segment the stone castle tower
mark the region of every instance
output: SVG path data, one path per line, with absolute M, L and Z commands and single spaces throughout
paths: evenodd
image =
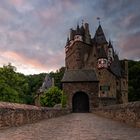
M 111 43 L 111 41 L 107 41 L 100 23 L 97 29 L 93 38 L 91 38 L 89 27 L 88 23 L 83 24 L 80 28 L 78 24 L 76 30 L 72 29 L 70 31 L 70 36 L 68 37 L 65 49 L 66 56 L 65 59 L 66 70 L 62 80 L 63 90 L 67 95 L 68 101 L 67 105 L 75 112 L 85 112 L 92 111 L 96 107 L 106 105 L 128 102 L 128 64 L 127 60 L 122 60 L 120 61 L 118 56 L 115 52 Z

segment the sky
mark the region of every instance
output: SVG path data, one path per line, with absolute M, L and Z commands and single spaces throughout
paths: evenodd
M 1 67 L 9 63 L 9 62 L 17 68 L 17 71 L 26 74 L 35 74 L 43 72 L 49 72 L 54 71 L 65 65 L 65 49 L 66 40 L 69 34 L 69 29 L 73 27 L 74 29 L 79 23 L 81 26 L 82 20 L 89 23 L 90 32 L 92 37 L 93 37 L 98 26 L 97 17 L 100 17 L 102 27 L 106 36 L 107 40 L 111 39 L 114 48 L 118 54 L 121 59 L 125 59 L 140 60 L 140 0 L 0 0 L 0 65 Z

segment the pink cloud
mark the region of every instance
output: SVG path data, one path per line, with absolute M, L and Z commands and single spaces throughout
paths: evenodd
M 128 26 L 135 16 L 134 14 L 130 14 L 123 19 L 125 20 L 122 20 L 122 24 L 124 27 Z
M 12 19 L 13 18 L 13 14 L 9 11 L 3 7 L 0 7 L 0 21 L 3 22 L 7 22 L 7 21 Z
M 62 0 L 59 2 L 55 2 L 54 5 L 47 8 L 46 9 L 42 9 L 38 10 L 37 15 L 39 15 L 39 17 L 44 24 L 51 25 L 55 24 L 56 26 L 56 22 L 58 24 L 61 22 L 63 22 L 65 17 L 64 17 L 67 11 L 68 12 L 78 14 L 75 12 L 79 10 L 79 5 L 78 5 L 70 0 Z
M 32 66 L 43 70 L 47 69 L 46 66 L 42 65 L 39 61 L 31 59 L 28 58 L 22 55 L 12 51 L 6 51 L 8 52 L 3 52 L 2 55 L 4 57 L 9 59 L 7 60 L 10 60 L 16 62 L 16 61 L 22 63 L 20 64 L 24 64 Z
M 32 11 L 34 8 L 32 4 L 31 5 L 30 1 L 24 0 L 10 0 L 10 4 L 14 6 L 18 12 L 23 13 L 30 11 Z
M 12 65 L 18 66 L 17 69 L 18 69 L 19 66 L 21 73 L 22 71 L 27 74 L 28 74 L 28 70 L 29 71 L 30 71 L 29 73 L 32 73 L 36 71 L 38 70 L 41 71 L 47 72 L 54 71 L 59 68 L 61 67 L 60 64 L 61 61 L 64 61 L 62 60 L 64 56 L 63 56 L 60 54 L 56 54 L 56 56 L 52 58 L 48 58 L 48 62 L 47 64 L 44 60 L 44 63 L 36 59 L 30 59 L 26 57 L 22 54 L 21 54 L 11 51 L 4 52 L 0 51 L 2 52 L 0 59 L 1 66 L 2 64 L 3 66 L 6 62 L 5 60 L 4 62 L 1 58 L 1 57 L 5 58 L 3 59 L 8 61 L 7 62 L 7 63 L 11 62 L 14 64 Z M 27 67 L 26 69 L 24 68 Z M 31 72 L 32 70 L 33 72 Z M 47 60 L 47 57 L 46 58 Z M 27 68 L 27 71 L 26 70 Z
M 131 59 L 139 59 L 140 61 L 140 45 L 139 47 L 140 43 L 140 35 L 134 35 L 124 38 L 120 39 L 120 48 L 121 48 L 123 53 L 122 53 L 124 57 Z
M 39 17 L 43 24 L 47 25 L 51 25 L 56 24 L 56 20 L 58 24 L 58 20 L 59 22 L 62 18 L 63 14 L 61 13 L 61 9 L 59 9 L 55 7 L 52 7 L 48 9 L 40 10 L 40 11 L 36 13 Z
M 11 4 L 13 4 L 15 6 L 21 6 L 24 2 L 26 0 L 10 0 Z
M 120 22 L 119 24 L 121 24 L 119 25 L 126 29 L 130 27 L 128 26 L 132 26 L 130 25 L 135 23 L 133 22 L 137 22 L 138 18 L 136 14 L 132 13 L 130 13 L 130 14 L 124 17 L 123 18 Z

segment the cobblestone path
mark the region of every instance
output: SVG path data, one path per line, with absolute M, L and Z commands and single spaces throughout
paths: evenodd
M 96 116 L 96 115 L 89 113 L 75 113 L 64 116 L 47 120 L 44 120 L 34 124 L 29 124 L 19 127 L 14 127 L 7 129 L 4 130 L 0 130 L 0 140 L 140 140 L 140 128 L 134 128 L 125 124 L 124 124 L 104 118 Z

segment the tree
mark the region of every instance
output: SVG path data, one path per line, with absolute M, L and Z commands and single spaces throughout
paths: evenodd
M 30 104 L 34 104 L 34 97 L 36 96 L 37 90 L 41 87 L 45 77 L 47 73 L 43 73 L 31 75 L 24 76 L 26 75 L 19 73 L 16 72 L 16 67 L 9 63 L 8 65 L 4 65 L 1 69 L 0 67 L 0 101 L 4 101 L 13 102 Z M 55 86 L 57 86 L 53 89 L 55 89 L 53 92 L 56 90 L 59 93 L 61 93 L 60 92 L 56 87 L 61 88 L 61 80 L 63 76 L 65 69 L 65 67 L 63 67 L 61 68 L 55 72 L 51 72 L 50 75 L 55 81 Z M 59 94 L 60 96 L 61 97 L 57 97 L 57 99 L 62 97 L 61 96 L 61 94 Z M 56 102 L 57 104 L 57 101 L 53 101 Z
M 62 107 L 65 108 L 67 103 L 67 98 L 66 94 L 62 91 L 61 102 Z
M 65 67 L 61 67 L 60 69 L 56 70 L 56 72 L 50 72 L 50 76 L 54 78 L 54 85 L 59 88 L 62 89 L 61 81 L 63 77 L 65 71 Z
M 40 87 L 41 87 L 45 77 L 47 73 L 41 73 L 39 74 L 27 75 L 26 78 L 28 82 L 30 89 L 29 88 L 30 92 L 30 94 L 31 92 L 34 96 L 35 94 Z
M 136 101 L 140 100 L 140 61 L 137 61 L 129 60 L 128 66 L 129 72 L 129 90 L 128 95 L 129 101 Z
M 13 102 L 22 103 L 29 103 L 25 101 L 28 101 L 26 100 L 29 92 L 29 86 L 27 81 L 24 75 L 19 73 L 16 73 L 16 67 L 13 66 L 9 63 L 8 65 L 4 65 L 1 69 L 0 67 L 0 100 L 3 101 Z
M 57 87 L 53 86 L 55 87 L 52 87 L 45 91 L 43 95 L 41 97 L 41 105 L 43 106 L 52 107 L 57 104 L 61 103 L 62 91 L 63 90 L 61 90 Z

